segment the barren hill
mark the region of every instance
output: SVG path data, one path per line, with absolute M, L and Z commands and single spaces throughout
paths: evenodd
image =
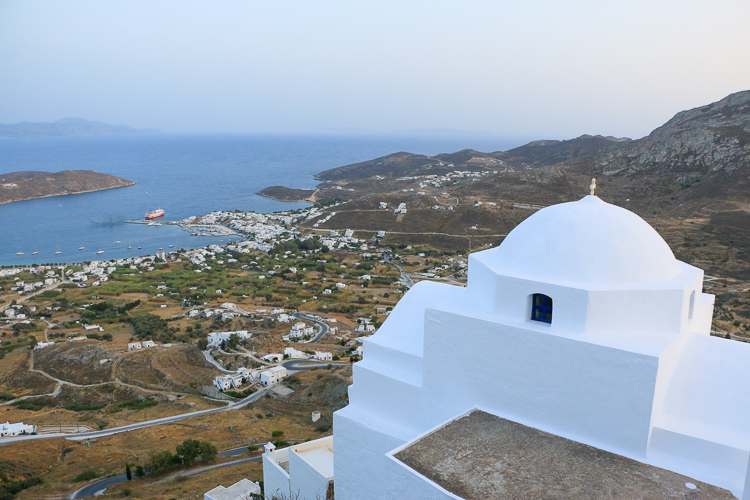
M 134 182 L 111 175 L 98 173 L 90 170 L 68 170 L 56 173 L 34 171 L 14 172 L 0 175 L 0 204 L 31 199 L 70 194 L 76 194 L 120 187 L 133 186 Z
M 325 191 L 337 184 L 345 184 L 359 194 L 392 192 L 402 187 L 396 179 L 410 176 L 439 175 L 454 171 L 497 172 L 474 180 L 468 185 L 443 188 L 455 195 L 512 200 L 546 204 L 572 200 L 587 192 L 591 177 L 599 178 L 599 194 L 642 214 L 668 213 L 686 215 L 711 205 L 723 210 L 745 204 L 750 193 L 750 90 L 731 95 L 715 103 L 681 112 L 646 137 L 637 139 L 585 135 L 565 141 L 539 140 L 508 151 L 483 153 L 472 150 L 429 156 L 400 152 L 372 160 L 327 170 L 316 176 L 326 182 L 318 187 Z M 347 198 L 356 198 L 357 194 L 347 192 Z

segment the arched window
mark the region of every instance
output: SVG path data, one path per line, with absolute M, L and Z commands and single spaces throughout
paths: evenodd
M 551 323 L 552 319 L 553 302 L 551 298 L 543 294 L 533 294 L 532 299 L 531 320 L 543 322 L 547 323 Z

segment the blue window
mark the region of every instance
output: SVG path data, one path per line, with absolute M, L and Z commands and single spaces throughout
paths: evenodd
M 547 323 L 551 323 L 552 317 L 553 302 L 551 298 L 543 294 L 532 294 L 532 301 L 531 320 L 543 322 Z

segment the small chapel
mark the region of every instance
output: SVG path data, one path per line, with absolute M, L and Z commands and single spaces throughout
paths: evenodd
M 263 454 L 266 498 L 329 499 L 335 490 L 335 500 L 557 498 L 750 499 L 749 467 L 750 449 L 750 345 L 710 336 L 714 297 L 703 292 L 703 271 L 678 260 L 660 235 L 638 215 L 595 197 L 593 193 L 580 200 L 540 209 L 513 230 L 498 247 L 469 255 L 467 287 L 421 281 L 408 291 L 376 334 L 364 341 L 365 358 L 353 365 L 353 383 L 349 389 L 349 405 L 334 414 L 333 436 Z

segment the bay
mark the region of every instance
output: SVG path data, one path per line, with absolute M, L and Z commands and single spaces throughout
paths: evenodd
M 0 173 L 28 170 L 56 172 L 64 170 L 92 170 L 121 177 L 136 182 L 134 186 L 87 193 L 0 204 L 0 266 L 115 259 L 155 253 L 158 249 L 193 248 L 215 243 L 226 243 L 229 239 L 193 236 L 176 226 L 152 226 L 125 223 L 126 220 L 142 220 L 146 212 L 158 208 L 166 210 L 164 220 L 180 220 L 192 215 L 201 216 L 216 210 L 234 210 L 270 212 L 302 208 L 307 204 L 278 202 L 255 194 L 259 190 L 272 185 L 312 189 L 318 182 L 312 177 L 320 171 L 401 151 L 432 155 L 469 148 L 484 151 L 506 150 L 525 142 L 511 139 L 465 136 L 447 137 L 295 135 L 217 135 L 158 134 L 152 135 L 61 138 L 0 139 Z

